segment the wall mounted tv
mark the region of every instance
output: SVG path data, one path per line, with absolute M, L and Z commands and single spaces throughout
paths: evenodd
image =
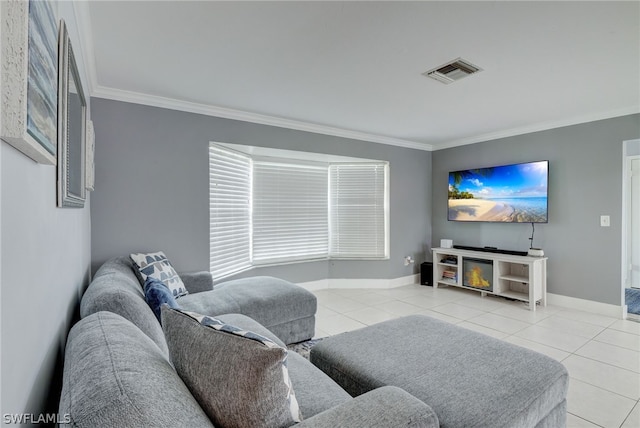
M 450 172 L 448 184 L 448 221 L 477 222 L 536 223 L 548 223 L 548 160 Z

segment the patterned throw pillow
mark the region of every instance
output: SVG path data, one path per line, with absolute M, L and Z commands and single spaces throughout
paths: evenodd
M 168 287 L 162 282 L 152 277 L 148 277 L 145 282 L 144 287 L 145 300 L 154 313 L 160 323 L 161 323 L 161 306 L 166 303 L 170 308 L 179 309 L 180 308 Z
M 169 288 L 176 299 L 189 293 L 188 292 L 182 281 L 163 252 L 158 252 L 154 253 L 139 253 L 131 254 L 130 257 L 137 266 L 141 276 L 145 282 L 149 276 L 162 282 Z
M 172 309 L 163 304 L 162 309 L 163 330 L 167 341 L 171 360 L 177 372 L 201 406 L 216 426 L 233 427 L 258 427 L 271 428 L 288 427 L 302 420 L 287 368 L 287 350 L 265 337 L 227 324 L 217 319 L 190 312 Z

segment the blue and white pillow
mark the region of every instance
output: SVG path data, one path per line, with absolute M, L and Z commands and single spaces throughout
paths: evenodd
M 176 309 L 180 309 L 180 308 L 168 287 L 162 282 L 154 278 L 148 277 L 145 282 L 144 287 L 145 300 L 154 313 L 160 323 L 162 323 L 161 318 L 161 305 L 166 304 L 171 308 Z
M 171 309 L 162 305 L 162 325 L 172 362 L 176 370 L 196 399 L 216 426 L 247 426 L 267 428 L 284 428 L 302 420 L 297 400 L 294 393 L 287 366 L 288 351 L 264 336 L 225 323 L 218 319 L 187 311 Z
M 129 255 L 138 268 L 140 274 L 145 282 L 150 277 L 158 280 L 164 283 L 172 293 L 174 298 L 178 298 L 189 293 L 184 284 L 175 270 L 163 252 L 158 252 L 154 253 L 136 253 Z

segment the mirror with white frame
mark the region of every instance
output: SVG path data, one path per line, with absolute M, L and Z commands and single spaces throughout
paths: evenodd
M 83 207 L 86 198 L 85 179 L 85 138 L 86 114 L 87 106 L 79 74 L 68 33 L 65 24 L 61 21 L 60 30 L 59 63 L 58 146 L 58 207 Z

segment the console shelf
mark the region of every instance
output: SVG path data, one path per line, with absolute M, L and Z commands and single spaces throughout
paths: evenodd
M 546 257 L 536 257 L 515 255 L 450 248 L 432 248 L 433 256 L 433 284 L 436 289 L 439 285 L 448 286 L 453 286 L 480 292 L 483 296 L 489 294 L 527 302 L 531 311 L 535 311 L 538 300 L 542 306 L 546 306 Z M 490 276 L 491 282 L 488 277 L 483 284 L 476 286 L 465 285 L 464 270 L 465 260 L 487 267 L 491 266 L 491 274 L 484 274 Z
M 523 283 L 527 283 L 529 282 L 529 278 L 528 277 L 512 275 L 503 275 L 499 277 L 501 280 L 505 280 Z

